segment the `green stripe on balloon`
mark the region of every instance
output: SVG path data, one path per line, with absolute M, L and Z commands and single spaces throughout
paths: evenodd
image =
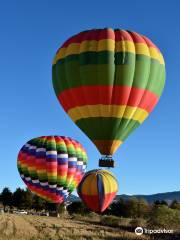
M 99 64 L 95 65 L 91 64 L 82 66 L 79 66 L 78 62 L 67 62 L 64 64 L 56 64 L 53 68 L 53 83 L 55 91 L 57 96 L 62 92 L 67 89 L 87 85 L 112 85 L 133 86 L 144 89 L 146 89 L 160 96 L 164 86 L 165 76 L 165 67 L 156 60 L 142 61 L 137 59 L 133 64 L 116 65 Z M 149 57 L 144 56 L 145 59 Z
M 64 185 L 66 182 L 66 176 L 64 179 L 58 180 L 57 178 L 57 184 L 60 185 Z
M 47 175 L 45 174 L 40 174 L 39 172 L 38 177 L 38 178 L 40 181 L 44 181 L 47 180 Z
M 48 182 L 51 183 L 57 183 L 57 176 L 56 175 L 54 176 L 48 176 Z
M 57 142 L 56 147 L 57 152 L 67 152 L 67 148 L 64 142 L 60 142 L 62 143 L 58 143 Z
M 76 122 L 76 125 L 92 140 L 119 140 L 124 141 L 129 134 L 140 125 L 138 121 L 132 120 L 128 120 L 124 118 L 119 118 L 99 117 L 90 118 L 87 118 L 81 119 Z
M 103 51 L 99 52 L 86 52 L 78 54 L 73 54 L 66 57 L 62 59 L 59 59 L 56 64 L 61 64 L 78 61 L 79 63 L 79 65 L 96 64 L 112 64 L 112 63 L 116 65 L 133 64 L 136 60 L 141 61 L 148 61 L 152 58 L 149 56 L 147 56 L 142 54 L 138 54 L 127 52 L 118 52 L 106 51 Z M 152 60 L 159 62 L 158 60 L 154 59 Z

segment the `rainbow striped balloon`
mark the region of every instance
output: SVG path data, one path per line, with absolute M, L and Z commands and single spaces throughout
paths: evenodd
M 116 179 L 114 175 L 110 172 L 106 170 L 93 170 L 88 172 L 87 172 L 82 179 L 77 189 L 79 195 L 83 201 L 92 211 L 97 212 L 103 212 L 110 204 L 114 198 L 118 190 L 118 184 Z
M 33 139 L 27 142 L 21 149 L 18 155 L 17 165 L 21 177 L 27 186 L 31 191 L 49 202 L 56 203 L 61 203 L 65 201 L 69 195 L 77 186 L 81 180 L 85 172 L 87 163 L 87 155 L 85 150 L 81 144 L 75 140 L 68 137 L 56 136 L 41 136 Z
M 69 116 L 76 124 L 92 141 L 103 155 L 112 155 L 127 137 L 132 132 L 147 118 L 157 103 L 163 91 L 165 80 L 165 66 L 163 57 L 159 49 L 146 37 L 135 32 L 116 29 L 104 28 L 106 29 L 95 29 L 82 32 L 68 39 L 58 50 L 55 56 L 52 69 L 54 89 L 59 101 Z

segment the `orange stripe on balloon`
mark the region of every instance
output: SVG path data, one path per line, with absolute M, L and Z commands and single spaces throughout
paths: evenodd
M 93 140 L 93 142 L 96 146 L 98 150 L 99 150 L 101 154 L 105 154 L 109 155 L 109 154 L 113 155 L 121 144 L 122 144 L 122 141 L 118 140 Z

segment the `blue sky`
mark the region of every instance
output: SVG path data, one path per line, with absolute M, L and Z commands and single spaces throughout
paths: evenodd
M 180 69 L 179 64 L 180 44 L 180 30 L 178 26 L 180 19 L 179 11 L 180 5 L 177 1 L 157 1 L 151 0 L 148 4 L 144 1 L 82 1 L 53 1 L 41 0 L 23 1 L 1 1 L 0 12 L 0 79 L 1 83 L 0 104 L 0 131 L 1 135 L 0 142 L 0 190 L 6 185 L 13 190 L 24 185 L 17 171 L 16 162 L 18 152 L 24 143 L 32 138 L 43 135 L 67 135 L 79 140 L 87 150 L 89 158 L 88 170 L 97 168 L 100 155 L 88 138 L 79 130 L 62 109 L 57 100 L 52 87 L 51 70 L 52 59 L 57 49 L 67 38 L 76 33 L 88 29 L 109 27 L 133 30 L 149 37 L 161 50 L 165 58 L 167 75 L 165 89 L 159 103 L 148 119 L 127 139 L 114 156 L 117 164 L 116 168 L 112 170 L 119 180 L 119 194 L 146 194 L 180 190 L 180 162 L 179 158 L 180 142 L 179 138 L 180 130 L 179 92 L 180 86 Z

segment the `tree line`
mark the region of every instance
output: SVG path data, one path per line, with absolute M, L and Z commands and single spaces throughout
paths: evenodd
M 41 198 L 34 194 L 32 194 L 32 192 L 27 189 L 23 190 L 25 189 L 18 188 L 13 192 L 7 187 L 5 187 L 2 191 L 0 195 L 0 201 L 2 204 L 5 212 L 8 209 L 16 208 L 19 209 L 26 209 L 28 210 L 33 209 L 37 211 L 39 211 L 45 209 L 46 209 L 47 202 Z
M 153 209 L 164 206 L 169 209 L 179 210 L 180 214 L 180 203 L 175 200 L 168 206 L 167 202 L 162 200 L 162 201 L 157 200 L 153 204 L 149 204 L 146 200 L 142 199 L 132 198 L 127 200 L 121 199 L 117 201 L 112 203 L 110 206 L 103 214 L 108 215 L 112 215 L 120 217 L 129 218 L 148 218 L 151 214 Z M 4 207 L 4 211 L 14 208 L 21 209 L 40 211 L 45 210 L 52 210 L 53 206 L 27 189 L 17 188 L 13 193 L 9 188 L 5 187 L 0 194 L 0 201 Z M 79 202 L 73 202 L 67 205 L 67 209 L 70 214 L 76 213 L 84 215 L 90 213 L 88 209 L 80 200 Z M 59 211 L 63 211 L 63 205 L 61 205 Z

